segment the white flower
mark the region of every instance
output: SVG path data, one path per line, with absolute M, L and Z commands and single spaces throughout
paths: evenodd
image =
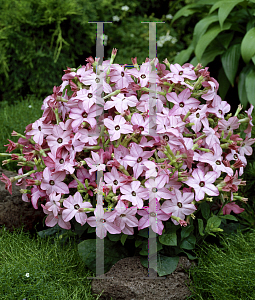
M 157 46 L 159 47 L 163 47 L 164 42 L 162 42 L 161 40 L 157 42 Z
M 117 21 L 118 22 L 120 20 L 118 16 L 113 16 L 113 21 Z
M 129 9 L 130 8 L 126 5 L 124 6 L 123 6 L 120 8 L 124 11 L 128 11 Z
M 25 273 L 27 274 L 24 276 L 29 277 L 29 273 Z
M 173 16 L 170 14 L 169 14 L 165 16 L 167 17 L 165 18 L 169 19 L 173 19 Z
M 29 105 L 28 108 L 31 108 L 33 106 Z
M 174 44 L 178 41 L 177 40 L 175 37 L 173 37 L 171 42 Z
M 103 33 L 100 37 L 101 43 L 102 46 L 103 44 L 103 39 L 104 41 L 104 46 L 108 45 L 107 44 L 108 36 L 104 34 Z

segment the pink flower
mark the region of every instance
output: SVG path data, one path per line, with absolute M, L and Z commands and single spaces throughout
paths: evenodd
M 118 112 L 122 114 L 123 113 L 129 108 L 127 107 L 135 107 L 138 102 L 137 98 L 136 96 L 132 96 L 126 97 L 125 94 L 121 93 L 114 97 L 113 95 L 111 98 L 113 100 L 109 100 L 105 103 L 104 108 L 104 110 L 107 110 L 113 107 L 115 107 Z
M 125 134 L 132 133 L 133 131 L 132 125 L 128 125 L 126 121 L 121 115 L 117 115 L 116 117 L 115 115 L 114 121 L 108 118 L 106 119 L 104 119 L 104 125 L 109 129 L 110 139 L 112 141 L 119 139 L 121 134 Z
M 41 185 L 41 188 L 42 190 L 46 190 L 47 195 L 49 195 L 55 191 L 56 193 L 69 194 L 69 189 L 67 185 L 63 182 L 62 182 L 65 178 L 66 177 L 66 173 L 64 171 L 53 173 L 52 174 L 48 167 L 46 167 L 43 172 L 43 177 Z
M 178 114 L 186 115 L 189 110 L 193 108 L 197 108 L 200 103 L 200 101 L 194 98 L 190 98 L 191 94 L 191 92 L 189 88 L 187 88 L 184 90 L 178 95 L 174 92 L 168 93 L 166 96 L 168 101 L 173 103 L 175 104 L 171 111 L 171 115 L 180 115 Z
M 147 161 L 147 159 L 151 157 L 155 151 L 156 150 L 148 151 L 143 151 L 143 150 L 140 146 L 136 144 L 132 144 L 131 150 L 130 151 L 130 155 L 124 156 L 126 157 L 122 159 L 125 161 L 126 161 L 129 166 L 133 167 L 133 169 L 134 177 L 137 179 L 142 173 L 144 169 L 145 171 L 145 165 L 144 167 L 143 162 Z
M 114 223 L 119 228 L 120 228 L 123 233 L 129 235 L 133 235 L 134 233 L 134 229 L 131 227 L 137 227 L 138 225 L 138 220 L 135 216 L 137 212 L 137 208 L 136 207 L 126 208 L 125 204 L 123 201 L 119 200 L 117 205 L 115 207 L 116 217 Z
M 111 172 L 108 172 L 104 174 L 104 180 L 109 187 L 109 185 L 111 186 L 114 193 L 116 193 L 116 190 L 122 186 L 125 185 L 125 179 L 121 174 L 121 173 L 117 171 L 116 167 L 113 166 Z
M 161 235 L 164 228 L 162 221 L 166 221 L 168 220 L 170 216 L 166 214 L 160 209 L 160 205 L 159 201 L 155 198 L 154 199 L 150 201 L 149 206 L 150 207 L 145 210 L 143 210 L 136 212 L 143 217 L 138 221 L 138 230 L 144 229 L 145 228 L 151 226 L 152 230 L 160 235 Z
M 133 82 L 132 78 L 131 77 L 124 69 L 124 67 L 127 65 L 121 66 L 117 64 L 113 64 L 111 67 L 112 69 L 110 75 L 111 81 L 116 83 L 116 85 L 114 87 L 117 89 L 121 89 L 129 86 L 129 83 Z
M 45 118 L 43 117 L 33 123 L 32 126 L 33 129 L 30 131 L 29 132 L 30 135 L 33 135 L 33 140 L 40 145 L 42 145 L 44 140 L 44 136 L 45 136 L 52 133 L 53 125 L 51 124 L 47 124 L 43 123 L 43 122 Z
M 53 192 L 53 193 L 49 195 L 49 200 L 45 205 L 45 207 L 42 203 L 41 206 L 49 211 L 52 211 L 55 218 L 56 217 L 57 217 L 59 212 L 61 211 L 60 203 L 59 201 L 61 198 L 61 194 L 58 194 L 57 196 L 56 192 Z
M 91 175 L 93 172 L 98 171 L 105 171 L 106 165 L 104 163 L 104 159 L 102 155 L 99 156 L 99 154 L 95 152 L 91 151 L 92 157 L 94 159 L 88 158 L 86 158 L 84 159 L 89 167 L 90 167 L 89 174 Z
M 116 217 L 116 213 L 115 211 L 111 212 L 108 212 L 104 213 L 104 209 L 102 205 L 97 204 L 97 206 L 94 212 L 95 217 L 92 216 L 87 219 L 87 223 L 92 227 L 96 227 L 96 235 L 101 239 L 102 239 L 107 236 L 107 231 L 111 233 L 112 234 L 120 234 L 121 232 L 120 228 L 118 227 L 113 223 Z
M 91 203 L 87 202 L 83 202 L 83 200 L 80 193 L 76 192 L 73 197 L 70 195 L 67 199 L 63 201 L 63 205 L 67 208 L 62 211 L 62 217 L 65 222 L 69 221 L 75 216 L 76 221 L 82 225 L 82 226 L 86 223 L 87 217 L 86 212 L 81 209 L 84 208 L 92 208 L 92 207 Z
M 188 193 L 184 192 L 183 195 L 177 188 L 175 191 L 175 195 L 172 196 L 170 201 L 168 200 L 167 200 L 162 204 L 161 209 L 164 213 L 168 214 L 173 213 L 171 214 L 182 219 L 186 218 L 185 217 L 185 215 L 189 215 L 195 211 L 196 209 L 195 205 L 191 204 L 191 203 L 194 199 L 194 193 Z M 174 224 L 176 225 L 180 224 L 175 220 L 171 219 Z
M 226 206 L 225 204 L 222 211 L 224 215 L 232 213 L 230 212 L 232 211 L 236 214 L 242 213 L 245 209 L 241 208 L 236 204 L 234 203 L 236 202 L 229 202 L 231 203 L 227 203 Z
M 64 131 L 59 125 L 54 125 L 54 127 L 51 134 L 46 137 L 46 139 L 53 155 L 56 155 L 57 150 L 62 147 L 71 143 L 71 137 L 70 137 L 72 132 L 68 130 Z
M 149 191 L 149 201 L 150 201 L 157 198 L 158 199 L 162 199 L 160 198 L 167 199 L 171 199 L 171 198 L 174 194 L 174 193 L 169 191 L 168 189 L 164 187 L 165 183 L 164 175 L 162 175 L 155 178 L 156 179 L 151 178 L 146 181 L 145 184 L 146 187 Z
M 5 189 L 9 191 L 10 194 L 12 194 L 12 183 L 8 177 L 3 173 L 2 172 L 2 177 L 0 177 L 0 180 L 5 183 Z
M 56 218 L 54 215 L 52 211 L 48 211 L 47 209 L 43 208 L 43 212 L 46 214 L 48 214 L 47 218 L 45 220 L 45 225 L 49 227 L 54 227 L 57 223 L 61 228 L 69 230 L 71 229 L 71 225 L 70 222 L 66 222 L 62 219 L 62 215 L 60 213 Z
M 143 205 L 143 199 L 147 200 L 149 196 L 149 194 L 148 190 L 140 186 L 142 184 L 138 181 L 132 181 L 131 184 L 127 184 L 120 187 L 120 189 L 122 196 L 119 198 L 122 200 L 127 200 L 131 202 L 133 206 L 137 206 L 140 209 L 142 209 Z
M 195 199 L 197 201 L 204 199 L 205 194 L 212 196 L 218 196 L 219 192 L 217 188 L 213 183 L 214 183 L 217 177 L 217 172 L 212 171 L 205 174 L 204 173 L 201 169 L 195 169 L 192 173 L 192 177 L 191 177 L 186 181 L 184 181 L 184 183 L 193 188 L 194 188 L 196 196 Z

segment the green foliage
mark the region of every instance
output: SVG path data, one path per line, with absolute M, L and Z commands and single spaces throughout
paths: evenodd
M 232 1 L 219 0 L 211 1 L 199 1 L 195 4 L 187 5 L 177 12 L 172 21 L 173 25 L 175 21 L 198 13 L 204 13 L 204 17 L 196 24 L 193 33 L 193 38 L 189 48 L 184 50 L 175 58 L 175 62 L 182 64 L 191 58 L 190 63 L 195 64 L 200 63 L 204 66 L 208 66 L 209 63 L 214 62 L 217 57 L 221 57 L 219 61 L 217 59 L 218 72 L 214 77 L 218 79 L 220 89 L 219 93 L 223 101 L 230 87 L 238 89 L 238 94 L 241 104 L 246 108 L 248 103 L 255 104 L 254 92 L 255 56 L 255 22 L 254 18 L 255 12 L 255 1 L 231 0 Z
M 149 25 L 141 22 L 152 21 L 165 22 L 157 25 L 157 34 L 158 44 L 157 55 L 161 61 L 168 57 L 173 60 L 176 54 L 187 47 L 191 40 L 192 31 L 190 25 L 182 21 L 175 27 L 170 27 L 170 20 L 167 16 L 175 13 L 184 5 L 193 1 L 188 0 L 175 3 L 164 1 L 144 1 L 142 6 L 139 0 L 130 2 L 126 0 L 117 3 L 111 0 L 13 0 L 11 1 L 0 1 L 0 99 L 13 103 L 17 99 L 21 100 L 28 94 L 35 94 L 41 102 L 46 96 L 52 94 L 52 87 L 62 84 L 60 78 L 63 74 L 63 70 L 75 65 L 83 65 L 87 57 L 96 55 L 97 25 L 89 22 L 113 22 L 104 25 L 104 33 L 108 40 L 104 44 L 104 60 L 110 57 L 113 48 L 120 49 L 115 63 L 132 64 L 131 57 L 137 57 L 140 65 L 149 55 L 148 45 L 149 41 Z M 122 10 L 122 6 L 129 6 L 128 11 Z M 114 21 L 117 17 L 120 21 Z
M 18 142 L 18 137 L 14 136 L 12 138 L 11 134 L 13 130 L 21 134 L 25 134 L 24 133 L 26 126 L 34 122 L 42 116 L 42 112 L 41 108 L 42 104 L 35 95 L 29 95 L 21 101 L 15 101 L 13 105 L 8 105 L 8 101 L 0 102 L 0 153 L 5 153 L 8 148 L 3 146 L 9 144 L 8 138 L 14 142 Z M 9 170 L 13 170 L 18 171 L 19 167 L 18 168 L 15 162 L 2 166 Z M 0 166 L 3 160 L 7 159 L 9 157 L 0 157 Z M 10 153 L 20 153 L 18 149 Z
M 221 237 L 219 246 L 212 245 L 208 243 L 204 243 L 196 253 L 199 258 L 197 266 L 192 267 L 189 271 L 191 281 L 192 281 L 190 289 L 193 296 L 189 299 L 218 299 L 225 300 L 254 299 L 255 295 L 254 289 L 255 287 L 255 283 L 254 279 L 255 271 L 253 267 L 255 256 L 255 250 L 254 246 L 255 238 L 255 233 L 253 229 L 251 232 L 243 234 L 239 231 L 236 235 L 225 235 Z

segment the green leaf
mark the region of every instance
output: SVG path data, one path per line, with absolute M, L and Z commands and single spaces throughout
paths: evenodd
M 141 230 L 139 230 L 138 235 L 139 236 L 147 238 L 149 238 L 149 228 L 145 228 Z
M 215 216 L 210 217 L 207 222 L 207 224 L 205 230 L 207 232 L 213 231 L 211 230 L 219 227 L 221 223 L 221 219 L 218 217 L 214 215 Z
M 191 250 L 195 248 L 196 241 L 196 237 L 192 234 L 190 235 L 181 242 L 180 247 L 181 248 L 189 250 Z
M 209 12 L 210 15 L 213 11 L 214 11 L 219 8 L 218 14 L 219 18 L 219 20 L 221 27 L 222 27 L 225 20 L 228 16 L 229 14 L 235 6 L 241 2 L 243 2 L 243 0 L 224 0 L 220 1 L 217 1 L 212 7 Z
M 183 250 L 181 251 L 183 252 L 187 255 L 190 260 L 194 260 L 199 258 L 195 256 L 194 256 L 188 252 L 187 252 Z
M 255 28 L 251 28 L 245 35 L 242 41 L 241 46 L 241 54 L 243 59 L 245 63 L 248 63 L 250 60 L 255 54 Z
M 188 225 L 190 226 L 182 227 L 181 236 L 181 241 L 185 238 L 189 236 L 192 231 L 194 230 L 194 226 L 192 225 Z
M 188 48 L 183 50 L 176 56 L 174 60 L 174 64 L 177 63 L 181 65 L 181 66 L 186 62 L 188 61 L 191 55 L 194 50 L 194 47 L 192 42 Z
M 136 240 L 135 242 L 135 246 L 136 248 L 140 246 L 143 242 L 140 240 Z
M 198 220 L 198 224 L 199 232 L 201 236 L 204 236 L 203 230 L 204 232 L 203 220 L 201 219 L 196 219 Z
M 222 99 L 223 101 L 229 89 L 230 85 L 230 83 L 224 71 L 223 67 L 221 67 L 219 71 L 218 79 L 219 85 L 219 95 Z
M 204 66 L 207 66 L 210 62 L 214 61 L 215 57 L 224 53 L 225 50 L 220 45 L 214 45 L 218 43 L 214 42 L 213 41 L 205 51 L 203 55 L 201 60 L 201 64 Z
M 208 202 L 204 202 L 200 204 L 202 215 L 206 220 L 209 218 L 210 214 L 210 209 L 209 204 Z
M 114 242 L 119 241 L 121 238 L 121 234 L 111 234 L 108 232 L 107 231 L 107 235 L 109 239 L 110 240 Z
M 202 36 L 200 38 L 196 46 L 195 50 L 195 54 L 199 62 L 200 61 L 205 50 L 208 46 L 217 36 L 222 31 L 230 29 L 231 25 L 231 23 L 225 23 L 222 29 L 218 24 L 212 27 Z
M 227 50 L 232 39 L 233 39 L 234 33 L 233 31 L 230 32 L 226 31 L 228 32 L 223 32 L 217 36 L 216 42 L 220 42 L 221 45 Z M 238 41 L 237 43 L 233 42 L 233 44 L 238 44 Z
M 165 256 L 161 254 L 158 253 L 157 258 L 157 269 L 154 268 L 155 272 L 156 270 L 159 276 L 164 276 L 173 273 L 177 267 L 179 260 L 179 256 L 171 257 Z M 140 257 L 141 264 L 146 268 L 148 268 L 148 258 L 144 257 Z
M 177 236 L 175 231 L 169 232 L 171 231 L 167 231 L 167 233 L 165 233 L 159 236 L 159 242 L 164 245 L 173 246 L 177 246 Z
M 246 77 L 245 82 L 245 86 L 248 100 L 250 104 L 255 105 L 255 72 L 253 68 Z
M 234 7 L 241 2 L 243 2 L 243 0 L 225 0 L 221 1 L 218 13 L 219 17 L 219 21 L 222 28 L 224 22 Z
M 244 108 L 245 109 L 247 107 L 248 101 L 246 89 L 245 84 L 246 77 L 249 73 L 251 71 L 252 67 L 251 65 L 246 65 L 242 70 L 239 76 L 238 87 L 238 94 L 240 101 Z
M 238 69 L 239 61 L 241 53 L 240 46 L 239 44 L 235 44 L 237 45 L 232 45 L 221 57 L 222 64 L 226 75 L 232 86 L 233 87 L 236 74 Z
M 112 266 L 120 260 L 126 257 L 128 257 L 128 252 L 126 248 L 117 243 L 112 242 L 107 239 L 104 239 L 104 248 L 102 253 L 104 253 L 104 270 L 102 269 L 99 271 L 104 273 L 109 271 Z M 96 273 L 96 239 L 87 239 L 78 244 L 78 252 L 81 258 L 86 265 L 89 269 Z
M 128 236 L 129 235 L 123 234 L 121 237 L 121 242 L 124 247 L 124 245 L 126 240 Z
M 212 16 L 208 16 L 199 21 L 195 26 L 193 36 L 194 44 L 196 45 L 201 36 L 204 34 L 209 26 L 210 25 L 215 22 L 218 21 L 218 16 L 216 15 L 210 15 Z
M 254 66 L 255 64 L 255 56 L 253 56 L 252 59 Z
M 182 17 L 186 17 L 193 14 L 197 11 L 198 7 L 198 5 L 196 4 L 189 4 L 191 5 L 187 5 L 180 9 L 173 17 L 171 24 L 179 18 Z
M 96 227 L 89 227 L 87 232 L 90 233 L 96 232 Z
M 219 216 L 220 218 L 225 219 L 236 221 L 238 221 L 238 220 L 235 216 L 231 215 L 222 215 L 224 216 Z

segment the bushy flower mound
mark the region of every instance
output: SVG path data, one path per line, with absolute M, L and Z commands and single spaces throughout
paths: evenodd
M 42 210 L 48 215 L 45 221 L 46 226 L 52 227 L 57 224 L 64 229 L 71 229 L 70 219 L 74 218 L 83 226 L 86 222 L 92 227 L 97 227 L 96 233 L 102 240 L 107 233 L 133 235 L 135 226 L 139 230 L 151 226 L 152 230 L 161 236 L 164 226 L 162 221 L 172 221 L 175 225 L 188 226 L 190 217 L 194 218 L 199 204 L 205 201 L 212 201 L 212 196 L 222 198 L 222 214 L 239 213 L 243 211 L 234 201 L 248 201 L 238 195 L 238 186 L 246 183 L 240 178 L 247 163 L 245 156 L 253 154 L 251 146 L 255 141 L 251 137 L 253 105 L 246 113 L 248 117 L 237 119 L 242 108 L 240 105 L 233 117 L 229 112 L 231 106 L 217 95 L 219 86 L 217 81 L 211 77 L 208 68 L 204 68 L 199 64 L 195 67 L 188 63 L 182 65 L 170 64 L 166 58 L 163 65 L 156 58 L 152 60 L 148 59 L 139 68 L 136 58 L 132 60 L 134 68 L 130 69 L 113 63 L 117 50 L 113 49 L 111 59 L 98 64 L 99 58 L 94 59 L 90 57 L 86 59 L 87 64 L 76 69 L 68 68 L 62 78 L 63 83 L 58 87 L 54 87 L 53 94 L 45 99 L 42 106 L 43 114 L 41 118 L 26 127 L 25 136 L 14 131 L 11 135 L 20 137 L 16 144 L 9 139 L 8 150 L 3 154 L 12 157 L 4 162 L 17 161 L 20 167 L 19 175 L 10 179 L 3 174 L 1 180 L 6 183 L 6 188 L 12 193 L 12 181 L 21 187 L 23 201 L 32 202 L 33 208 L 38 209 L 38 199 L 46 200 Z M 239 125 L 247 122 L 245 141 L 240 136 Z M 20 149 L 21 154 L 9 154 L 13 149 Z M 97 186 L 97 172 L 101 177 Z M 138 221 L 137 214 L 142 216 Z

